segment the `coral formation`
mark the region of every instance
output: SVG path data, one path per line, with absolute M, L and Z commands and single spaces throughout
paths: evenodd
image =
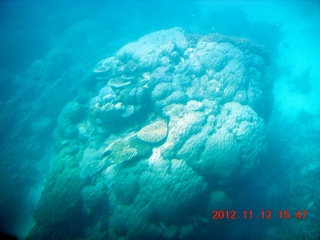
M 207 215 L 205 206 L 212 203 L 222 207 L 232 206 L 232 198 L 222 187 L 230 188 L 232 182 L 240 181 L 253 172 L 259 164 L 265 141 L 265 122 L 269 116 L 269 111 L 272 104 L 272 85 L 268 77 L 267 67 L 268 61 L 264 48 L 247 40 L 213 34 L 208 36 L 188 35 L 180 27 L 152 33 L 124 46 L 113 56 L 99 62 L 94 71 L 97 91 L 85 107 L 72 103 L 66 106 L 59 119 L 56 134 L 57 140 L 64 143 L 57 150 L 61 157 L 58 161 L 64 161 L 63 154 L 70 154 L 71 147 L 76 146 L 72 152 L 81 152 L 82 156 L 72 163 L 74 173 L 71 184 L 75 184 L 77 176 L 80 184 L 72 191 L 74 200 L 66 203 L 63 209 L 73 209 L 82 194 L 85 211 L 91 220 L 86 232 L 89 233 L 101 223 L 106 223 L 107 234 L 110 239 L 186 239 L 197 234 L 196 222 L 206 224 L 203 220 Z M 57 194 L 60 189 L 60 185 L 52 186 L 53 181 L 66 181 L 68 172 L 64 174 L 50 175 L 39 209 L 58 199 L 51 199 L 45 196 L 51 191 L 50 196 L 56 195 L 59 199 L 71 194 L 63 191 Z M 38 210 L 35 231 L 41 231 L 41 227 L 49 221 L 43 211 Z M 92 217 L 93 209 L 102 202 L 106 202 L 104 210 Z M 203 239 L 210 237 L 210 225 L 201 234 Z M 104 194 L 94 197 L 93 192 L 97 189 L 103 189 Z M 55 222 L 65 220 L 53 215 Z M 195 205 L 200 209 L 193 209 Z
M 92 176 L 101 170 L 103 166 L 103 163 L 100 161 L 91 161 L 84 166 L 81 171 L 81 176 L 84 180 L 85 179 Z
M 127 79 L 119 78 L 113 78 L 109 80 L 108 85 L 115 88 L 121 88 L 127 86 L 131 84 L 131 82 L 126 80 Z
M 148 143 L 157 143 L 163 140 L 167 135 L 168 129 L 167 124 L 163 121 L 157 121 L 142 128 L 137 134 L 138 138 Z

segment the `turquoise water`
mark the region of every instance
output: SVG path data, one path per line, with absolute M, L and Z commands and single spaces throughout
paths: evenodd
M 316 1 L 164 1 L 64 2 L 42 1 L 1 1 L 0 6 L 0 151 L 1 186 L 0 205 L 0 232 L 21 238 L 36 239 L 295 239 L 318 239 L 320 235 L 320 147 L 320 85 L 319 40 L 320 4 Z

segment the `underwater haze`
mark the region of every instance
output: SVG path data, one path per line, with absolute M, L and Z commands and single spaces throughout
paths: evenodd
M 320 234 L 320 5 L 319 1 L 282 0 L 202 1 L 31 1 L 0 1 L 0 238 L 9 237 L 21 239 L 259 239 L 320 239 Z

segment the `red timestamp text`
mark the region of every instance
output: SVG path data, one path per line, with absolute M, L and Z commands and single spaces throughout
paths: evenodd
M 214 220 L 231 219 L 229 220 L 246 219 L 260 219 L 271 220 L 273 217 L 273 212 L 270 210 L 263 210 L 254 212 L 253 210 L 243 210 L 242 212 L 238 212 L 235 210 L 213 210 L 212 213 L 212 219 Z M 306 218 L 307 214 L 307 210 L 299 210 L 295 211 L 283 210 L 279 210 L 277 213 L 276 217 L 279 219 L 291 219 L 295 218 L 298 219 L 302 219 Z

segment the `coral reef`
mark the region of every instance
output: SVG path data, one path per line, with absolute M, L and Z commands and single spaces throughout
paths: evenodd
M 198 224 L 204 225 L 200 236 L 204 239 L 210 237 L 211 228 L 204 219 L 208 215 L 207 210 L 214 205 L 223 207 L 232 205 L 232 196 L 222 189 L 231 187 L 231 183 L 242 180 L 256 169 L 264 150 L 265 138 L 265 122 L 268 118 L 272 104 L 272 85 L 267 72 L 268 60 L 264 48 L 244 39 L 227 37 L 216 34 L 206 36 L 188 35 L 179 27 L 152 33 L 124 46 L 113 56 L 99 62 L 93 71 L 98 89 L 87 104 L 83 105 L 72 102 L 66 106 L 59 119 L 55 136 L 59 144 L 57 149 L 59 156 L 48 179 L 36 216 L 35 232 L 48 231 L 54 227 L 53 222 L 60 225 L 72 216 L 64 216 L 70 210 L 79 211 L 79 201 L 87 215 L 82 217 L 90 220 L 83 233 L 83 238 L 91 238 L 90 233 L 102 223 L 107 228 L 103 234 L 110 239 L 186 239 L 199 233 Z M 105 203 L 103 210 L 97 213 L 94 209 L 101 203 Z M 65 165 L 69 166 L 57 174 L 56 168 Z M 53 206 L 47 214 L 43 209 L 49 205 Z M 64 206 L 56 205 L 50 202 L 59 203 L 63 198 Z M 67 164 L 65 158 L 76 155 Z M 104 193 L 94 196 L 94 191 L 101 191 Z M 43 230 L 43 226 L 49 224 L 49 229 Z
M 167 135 L 168 128 L 166 123 L 163 121 L 157 121 L 142 128 L 137 134 L 138 138 L 148 143 L 157 143 L 163 140 Z

